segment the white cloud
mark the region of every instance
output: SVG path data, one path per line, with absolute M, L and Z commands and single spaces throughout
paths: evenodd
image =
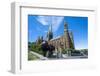
M 51 25 L 52 23 L 52 28 L 54 32 L 57 31 L 60 25 L 64 18 L 65 17 L 59 16 L 38 16 L 37 19 L 37 21 L 41 23 L 42 25 L 47 26 Z
M 59 27 L 64 18 L 65 17 L 52 17 L 52 23 L 54 32 L 55 30 L 56 32 Z
M 47 22 L 49 22 L 47 17 L 43 16 L 38 16 L 37 19 L 42 25 L 49 25 L 49 23 Z

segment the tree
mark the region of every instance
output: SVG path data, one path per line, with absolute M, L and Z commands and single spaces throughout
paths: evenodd
M 32 51 L 43 55 L 42 51 L 41 46 L 40 44 L 36 44 L 35 42 L 28 42 L 28 51 Z

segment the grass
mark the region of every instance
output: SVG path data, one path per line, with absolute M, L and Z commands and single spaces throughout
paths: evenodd
M 29 52 L 28 53 L 28 60 L 38 60 L 40 58 L 36 56 Z

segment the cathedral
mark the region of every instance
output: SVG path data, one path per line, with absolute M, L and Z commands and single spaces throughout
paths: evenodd
M 50 25 L 48 32 L 47 33 L 47 37 L 46 42 L 47 40 L 48 44 L 50 44 L 54 46 L 56 50 L 59 50 L 59 48 L 66 49 L 75 49 L 74 45 L 73 34 L 70 30 L 70 33 L 68 29 L 68 25 L 65 21 L 64 23 L 64 32 L 62 36 L 60 36 L 53 38 L 52 24 L 51 27 Z M 38 43 L 42 42 L 43 38 L 44 37 L 39 37 L 37 41 Z
M 53 38 L 52 25 L 50 27 L 47 34 L 47 39 L 48 43 L 53 45 L 53 47 L 54 45 L 56 49 L 62 48 L 63 49 L 75 49 L 74 45 L 73 34 L 70 30 L 70 33 L 68 29 L 68 25 L 65 21 L 64 24 L 64 34 L 61 36 L 59 36 L 55 38 Z

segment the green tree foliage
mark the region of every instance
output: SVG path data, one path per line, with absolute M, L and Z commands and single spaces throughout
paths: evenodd
M 73 49 L 74 49 L 74 45 L 71 40 L 70 44 L 70 48 Z
M 28 42 L 28 50 L 30 51 L 34 51 L 35 52 L 43 55 L 42 48 L 41 50 L 41 45 L 39 44 L 37 44 L 33 42 L 31 43 L 32 42 Z

